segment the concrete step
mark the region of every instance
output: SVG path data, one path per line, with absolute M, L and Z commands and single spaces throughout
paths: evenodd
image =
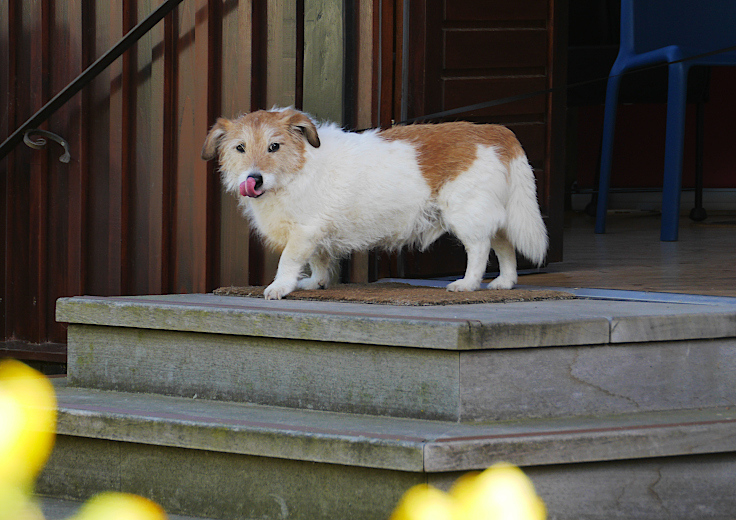
M 81 297 L 58 300 L 57 320 L 68 323 L 68 372 L 71 386 L 192 397 L 316 410 L 445 421 L 496 421 L 720 407 L 736 402 L 733 374 L 736 370 L 736 305 L 677 303 L 596 299 L 423 307 L 410 307 L 283 300 L 273 301 L 199 294 L 131 297 Z
M 84 503 L 78 500 L 66 500 L 53 497 L 46 497 L 40 496 L 38 500 L 40 506 L 45 520 L 64 520 L 70 518 L 77 513 Z M 169 520 L 208 520 L 201 517 L 196 517 L 172 514 L 167 514 Z
M 218 518 L 385 519 L 408 487 L 424 481 L 445 489 L 463 472 L 485 468 L 502 459 L 522 466 L 547 504 L 552 518 L 731 518 L 736 506 L 736 409 L 720 408 L 480 423 L 460 423 L 302 410 L 248 404 L 74 388 L 56 380 L 59 404 L 58 444 L 38 484 L 38 493 L 68 499 L 83 499 L 99 491 L 114 490 L 137 493 L 157 501 L 170 513 Z

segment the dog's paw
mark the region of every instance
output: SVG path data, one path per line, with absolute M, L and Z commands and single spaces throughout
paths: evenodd
M 513 288 L 515 284 L 515 280 L 510 279 L 508 278 L 504 278 L 499 276 L 488 284 L 488 289 L 503 290 L 508 290 Z
M 323 289 L 327 288 L 328 284 L 326 280 L 318 278 L 312 277 L 300 279 L 296 287 L 301 290 L 310 290 Z
M 281 299 L 293 291 L 296 287 L 296 283 L 286 282 L 276 280 L 271 284 L 264 290 L 264 298 L 267 300 L 277 300 Z
M 468 292 L 478 290 L 480 287 L 480 281 L 470 281 L 463 278 L 451 283 L 447 286 L 447 290 L 453 292 Z

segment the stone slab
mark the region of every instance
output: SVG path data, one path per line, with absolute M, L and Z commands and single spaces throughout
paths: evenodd
M 727 406 L 735 402 L 736 341 L 730 339 L 696 340 L 516 349 L 456 350 L 424 349 L 317 341 L 87 325 L 70 325 L 68 332 L 68 371 L 70 384 L 80 387 L 202 398 L 329 411 L 453 421 L 481 421 Z
M 57 448 L 39 481 L 39 490 L 47 494 L 83 499 L 92 494 L 91 489 L 103 489 L 99 482 L 117 482 L 116 487 L 104 489 L 136 493 L 156 501 L 171 513 L 235 520 L 255 518 L 329 520 L 337 518 L 385 520 L 406 490 L 417 483 L 427 483 L 446 490 L 465 472 L 434 473 L 412 473 L 285 460 L 60 436 Z M 731 520 L 736 509 L 736 457 L 733 453 L 522 467 L 548 508 L 548 518 L 560 520 L 595 520 L 622 519 L 681 520 L 704 519 Z
M 70 323 L 251 336 L 380 345 L 451 349 L 464 348 L 473 344 L 474 329 L 477 324 L 466 319 L 447 316 L 424 316 L 420 313 L 378 312 L 375 307 L 355 309 L 352 304 L 337 304 L 309 302 L 283 300 L 264 306 L 265 300 L 209 295 L 166 295 L 154 297 L 106 298 L 84 297 L 61 299 L 57 302 L 57 320 Z
M 64 520 L 69 519 L 79 512 L 84 503 L 79 500 L 68 500 L 51 497 L 37 497 L 37 499 L 42 511 L 44 520 Z M 170 512 L 166 512 L 168 520 L 209 520 L 202 517 L 195 517 L 184 515 L 171 514 Z
M 386 519 L 404 492 L 412 486 L 427 481 L 423 474 L 236 454 L 58 435 L 55 449 L 37 484 L 38 493 L 65 498 L 85 499 L 100 491 L 117 491 L 137 494 L 155 501 L 168 511 L 177 514 L 233 520 L 261 518 L 270 519 L 325 519 L 348 518 L 360 520 Z
M 439 472 L 478 470 L 502 459 L 523 466 L 573 463 L 736 451 L 736 409 L 722 408 L 536 420 L 481 423 L 454 423 L 299 410 L 158 396 L 76 389 L 58 385 L 59 414 L 58 433 L 63 435 L 219 452 L 412 472 Z
M 68 373 L 71 384 L 82 387 L 234 401 L 298 408 L 443 420 L 459 420 L 459 393 L 458 352 L 432 349 L 417 349 L 258 337 L 82 325 L 73 325 L 68 330 Z
M 731 406 L 736 402 L 736 339 L 714 339 L 645 343 L 462 352 L 460 356 L 460 420 L 465 421 L 503 420 L 539 417 L 555 417 Z
M 465 471 L 483 469 L 502 459 L 522 466 L 547 504 L 551 519 L 656 518 L 731 518 L 736 502 L 733 492 L 736 472 L 736 410 L 722 408 L 582 418 L 471 424 L 460 424 L 307 411 L 167 397 L 73 389 L 57 381 L 59 404 L 59 432 L 56 448 L 39 481 L 37 492 L 54 497 L 84 499 L 103 490 L 133 492 L 155 500 L 171 513 L 229 519 L 263 518 L 360 519 L 386 519 L 406 489 L 424 481 L 445 489 Z
M 277 301 L 199 294 L 125 297 L 77 297 L 60 299 L 57 304 L 57 320 L 61 322 L 283 338 L 457 350 L 595 344 L 615 342 L 659 341 L 731 337 L 736 337 L 736 308 L 727 306 L 653 302 L 630 302 L 588 299 L 497 304 L 455 305 L 436 307 L 418 307 L 282 300 Z
M 70 388 L 60 381 L 55 383 L 59 408 L 57 433 L 65 435 L 266 457 L 289 458 L 305 461 L 381 468 L 405 471 L 420 471 L 423 466 L 422 449 L 423 437 L 414 431 L 416 421 L 405 419 L 386 420 L 364 415 L 342 414 L 214 401 Z M 446 430 L 448 425 L 432 421 L 420 421 L 426 426 Z
M 563 465 L 554 465 L 523 468 L 547 506 L 549 520 L 608 520 L 615 519 L 684 520 L 702 519 L 719 520 L 733 520 L 736 504 L 736 454 L 719 454 Z M 447 490 L 461 473 L 442 473 L 429 475 L 429 484 Z
M 736 325 L 736 312 L 730 310 L 722 312 L 681 312 L 670 314 L 614 317 L 611 322 L 611 343 L 686 340 L 696 338 L 707 339 L 735 337 Z

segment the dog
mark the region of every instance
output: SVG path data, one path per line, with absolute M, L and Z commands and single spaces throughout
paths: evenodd
M 335 260 L 352 252 L 377 247 L 393 250 L 408 246 L 424 250 L 447 231 L 462 242 L 468 255 L 465 276 L 447 286 L 448 291 L 473 291 L 480 288 L 491 249 L 498 255 L 500 275 L 488 284 L 489 289 L 510 289 L 517 283 L 516 250 L 538 266 L 544 262 L 549 240 L 538 206 L 534 174 L 523 149 L 513 132 L 503 126 L 459 122 L 409 125 L 360 133 L 348 132 L 331 123 L 317 124 L 306 114 L 290 107 L 249 113 L 232 120 L 220 118 L 208 133 L 202 149 L 203 160 L 219 159 L 221 179 L 226 190 L 239 198 L 243 213 L 269 246 L 281 252 L 276 277 L 264 292 L 265 299 L 280 299 L 297 289 L 327 288 Z

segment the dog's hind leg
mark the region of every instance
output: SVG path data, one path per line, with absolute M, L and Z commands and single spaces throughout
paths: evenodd
M 464 278 L 458 280 L 446 286 L 448 291 L 474 291 L 480 288 L 481 282 L 486 268 L 491 247 L 490 239 L 473 240 L 463 239 L 463 237 L 457 236 L 463 242 L 467 255 L 467 263 L 466 272 Z
M 499 232 L 494 238 L 492 242 L 492 247 L 498 259 L 500 275 L 488 284 L 488 289 L 509 289 L 513 288 L 517 281 L 517 266 L 515 248 L 506 237 L 503 232 Z
M 310 277 L 300 279 L 297 285 L 298 289 L 306 290 L 323 289 L 328 287 L 330 283 L 331 273 L 330 267 L 331 261 L 330 255 L 323 251 L 321 251 L 314 254 L 309 262 L 311 273 Z

